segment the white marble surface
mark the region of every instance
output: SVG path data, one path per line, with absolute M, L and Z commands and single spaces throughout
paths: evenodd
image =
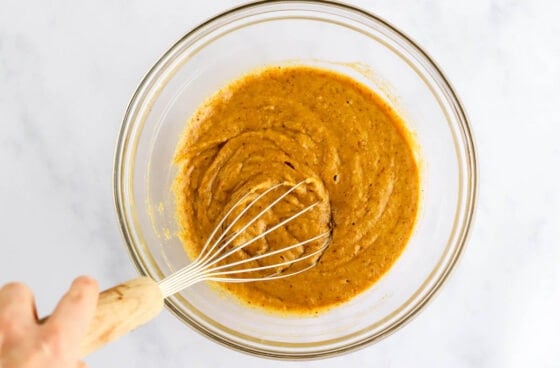
M 560 96 L 560 3 L 553 1 L 425 1 L 383 0 L 374 2 L 350 1 L 383 17 L 417 40 L 447 72 L 470 114 L 480 156 L 480 192 L 477 218 L 469 244 L 459 266 L 434 302 L 405 328 L 376 345 L 347 355 L 322 361 L 293 363 L 263 360 L 224 348 L 191 331 L 166 311 L 152 323 L 96 353 L 87 360 L 92 367 L 334 367 L 347 366 L 408 367 L 560 367 L 559 331 L 560 327 Z M 144 72 L 171 43 L 194 25 L 240 1 L 139 1 L 33 1 L 0 0 L 0 283 L 20 279 L 36 290 L 40 313 L 47 313 L 75 275 L 86 273 L 96 276 L 104 288 L 135 275 L 117 227 L 112 198 L 112 155 L 124 108 Z

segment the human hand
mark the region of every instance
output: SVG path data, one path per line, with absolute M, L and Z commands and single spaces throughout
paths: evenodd
M 91 278 L 83 276 L 75 279 L 69 290 L 60 301 L 54 311 L 42 325 L 38 320 L 34 298 L 30 289 L 21 283 L 9 283 L 0 289 L 0 368 L 68 368 L 85 367 L 84 363 L 79 361 L 79 352 L 80 344 L 87 331 L 95 312 L 99 292 L 97 282 Z

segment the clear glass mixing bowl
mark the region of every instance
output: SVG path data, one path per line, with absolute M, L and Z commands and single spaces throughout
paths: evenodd
M 328 2 L 302 1 L 271 1 L 246 5 L 215 17 L 186 34 L 167 51 L 147 73 L 133 96 L 123 121 L 115 156 L 114 183 L 117 213 L 129 252 L 140 273 L 158 280 L 190 263 L 176 234 L 174 198 L 170 188 L 176 172 L 172 160 L 178 140 L 190 116 L 203 101 L 219 88 L 252 69 L 272 64 L 310 64 L 334 69 L 354 77 L 378 92 L 404 117 L 417 141 L 422 174 L 422 198 L 419 218 L 413 235 L 403 254 L 387 274 L 371 288 L 348 303 L 316 317 L 281 317 L 245 307 L 218 292 L 205 283 L 198 284 L 168 299 L 166 305 L 180 320 L 215 341 L 242 351 L 270 357 L 294 359 L 316 358 L 346 352 L 376 341 L 401 327 L 422 309 L 446 279 L 464 247 L 473 215 L 477 184 L 476 158 L 471 131 L 464 111 L 451 85 L 428 55 L 406 36 L 382 19 L 357 9 Z

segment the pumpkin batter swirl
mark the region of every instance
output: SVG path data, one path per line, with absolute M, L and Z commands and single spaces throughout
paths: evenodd
M 287 279 L 241 284 L 223 284 L 225 288 L 244 302 L 271 310 L 298 313 L 313 313 L 346 301 L 368 288 L 388 270 L 402 252 L 413 230 L 419 203 L 419 176 L 411 139 L 398 115 L 374 92 L 346 76 L 318 68 L 298 66 L 294 67 L 271 67 L 246 76 L 224 88 L 208 100 L 192 117 L 177 151 L 176 162 L 179 168 L 174 187 L 177 203 L 177 218 L 181 228 L 180 236 L 189 255 L 195 257 L 217 222 L 233 203 L 250 191 L 257 194 L 278 183 L 294 184 L 308 178 L 308 182 L 253 225 L 245 236 L 250 237 L 312 203 L 320 203 L 300 218 L 251 246 L 247 255 L 259 253 L 279 245 L 285 246 L 332 230 L 331 242 L 315 268 Z M 303 248 L 294 250 L 294 258 L 307 251 Z M 319 248 L 324 240 L 312 245 Z M 272 192 L 269 201 L 279 194 Z

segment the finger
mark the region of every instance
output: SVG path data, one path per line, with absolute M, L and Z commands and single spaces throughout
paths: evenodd
M 76 368 L 87 368 L 87 364 L 85 362 L 79 361 L 76 366 Z
M 8 283 L 0 289 L 0 323 L 21 324 L 25 324 L 36 321 L 36 313 L 34 297 L 32 291 L 25 285 L 21 283 Z
M 75 279 L 69 290 L 60 301 L 52 314 L 44 325 L 45 332 L 48 336 L 50 330 L 56 336 L 62 337 L 65 341 L 57 343 L 64 345 L 67 350 L 77 349 L 89 326 L 90 322 L 94 315 L 96 307 L 99 292 L 97 282 L 89 277 L 83 276 Z

